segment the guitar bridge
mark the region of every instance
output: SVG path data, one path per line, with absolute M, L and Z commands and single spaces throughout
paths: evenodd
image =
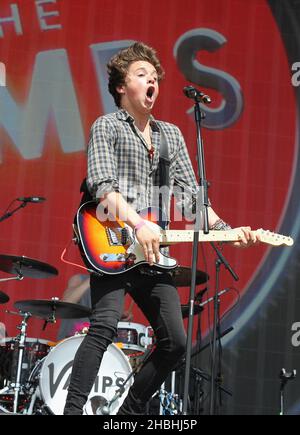
M 127 258 L 127 256 L 126 255 L 121 253 L 119 254 L 110 254 L 106 253 L 101 255 L 100 254 L 100 259 L 104 262 L 125 262 Z

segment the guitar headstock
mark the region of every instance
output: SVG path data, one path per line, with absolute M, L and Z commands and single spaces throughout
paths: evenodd
M 268 230 L 267 230 L 260 229 L 255 232 L 259 235 L 261 241 L 268 244 L 275 246 L 280 246 L 282 245 L 291 246 L 294 244 L 294 240 L 290 237 L 275 233 Z

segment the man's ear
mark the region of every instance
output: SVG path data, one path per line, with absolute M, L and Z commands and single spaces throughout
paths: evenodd
M 116 90 L 119 94 L 124 94 L 125 92 L 124 85 L 120 85 L 122 86 L 118 86 L 117 85 Z

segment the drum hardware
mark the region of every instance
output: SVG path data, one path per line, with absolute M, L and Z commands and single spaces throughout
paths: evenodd
M 19 328 L 21 333 L 15 338 L 7 338 L 7 345 L 13 348 L 17 369 L 17 376 L 4 389 L 0 390 L 0 404 L 6 414 L 25 414 L 29 415 L 36 414 L 62 414 L 74 356 L 84 337 L 83 335 L 75 336 L 66 339 L 54 346 L 52 350 L 42 359 L 36 360 L 34 367 L 30 369 L 28 377 L 24 365 L 27 361 L 28 340 L 34 340 L 27 337 L 27 331 L 28 321 L 31 316 L 35 316 L 52 321 L 59 317 L 64 318 L 85 317 L 89 309 L 76 304 L 60 302 L 56 297 L 49 301 L 41 300 L 18 301 L 14 304 L 21 312 L 6 311 L 12 314 L 21 315 L 23 320 Z M 112 344 L 105 353 L 93 388 L 84 410 L 84 414 L 94 414 L 103 412 L 99 408 L 106 407 L 103 411 L 114 415 L 121 405 L 132 382 L 132 377 L 140 368 L 152 350 L 149 348 L 153 341 L 151 334 L 152 328 L 128 322 L 120 322 L 123 329 L 127 329 L 127 336 L 124 345 L 130 352 L 134 349 L 142 354 L 133 370 L 125 353 Z M 17 343 L 15 348 L 13 342 Z
M 12 413 L 2 406 L 0 404 L 0 414 L 12 414 Z
M 150 335 L 152 328 L 144 326 L 144 325 L 132 322 L 125 322 L 119 321 L 117 331 L 117 336 L 115 342 L 122 344 L 122 349 L 127 350 L 131 352 L 134 350 L 138 352 L 144 352 L 147 347 L 153 343 L 153 339 Z
M 176 369 L 170 374 L 162 385 L 159 391 L 155 393 L 152 399 L 158 398 L 151 402 L 152 411 L 160 415 L 183 415 L 183 403 L 184 381 L 184 369 L 182 366 L 180 369 Z M 203 382 L 203 377 L 196 372 L 193 367 L 191 367 L 189 393 L 189 415 L 200 415 L 203 409 L 202 408 L 204 395 Z
M 5 394 L 10 391 L 14 392 L 13 393 L 13 413 L 18 413 L 19 397 L 21 392 L 23 392 L 24 387 L 21 381 L 22 368 L 24 351 L 27 334 L 28 320 L 31 316 L 31 314 L 27 312 L 19 314 L 23 319 L 21 324 L 16 328 L 20 330 L 20 334 L 14 339 L 18 344 L 16 375 L 15 381 L 10 384 L 0 391 L 1 394 Z M 17 313 L 10 312 L 13 314 L 17 314 Z
M 155 412 L 159 413 L 159 415 L 182 415 L 183 413 L 184 376 L 184 366 L 176 368 L 169 376 L 165 382 L 161 386 L 160 390 L 153 395 L 152 399 L 158 398 L 158 403 L 153 401 L 152 406 L 155 407 Z M 189 415 L 200 415 L 203 411 L 203 402 L 206 390 L 205 383 L 209 386 L 211 378 L 209 374 L 201 369 L 191 366 L 190 370 L 189 401 Z M 232 397 L 232 392 L 223 386 L 220 380 L 216 380 L 216 388 L 228 395 Z
M 90 316 L 92 311 L 88 308 L 82 305 L 66 302 L 61 302 L 58 297 L 54 297 L 49 300 L 23 300 L 15 302 L 14 306 L 20 310 L 28 312 L 35 316 L 43 319 L 52 323 L 56 321 L 56 318 L 66 319 L 88 317 Z
M 180 399 L 178 394 L 176 394 L 175 390 L 175 386 L 176 372 L 172 370 L 171 377 L 171 391 L 169 392 L 165 390 L 165 381 L 162 385 L 159 391 L 159 404 L 160 402 L 159 411 L 159 415 L 178 415 L 182 413 L 182 399 Z
M 19 281 L 23 280 L 24 276 L 20 275 L 17 275 L 17 276 L 9 278 L 0 278 L 0 282 L 4 282 L 13 280 L 17 280 Z
M 58 275 L 58 270 L 52 266 L 46 263 L 24 256 L 4 255 L 0 255 L 0 270 L 10 274 L 15 274 L 16 276 L 12 278 L 8 278 L 0 279 L 0 281 L 17 280 L 21 280 L 25 277 L 36 278 L 41 279 L 50 278 Z
M 34 387 L 32 391 L 30 388 L 30 391 L 28 393 L 30 396 L 31 397 L 29 405 L 25 413 L 28 415 L 32 415 L 34 412 L 34 407 L 36 403 L 37 399 L 41 398 L 40 397 L 39 391 L 37 387 L 35 389 Z M 38 413 L 41 414 L 42 414 L 42 406 L 38 408 Z
M 114 341 L 117 346 L 124 352 L 129 359 L 129 361 L 133 370 L 138 369 L 140 366 L 141 361 L 146 349 L 147 349 L 153 345 L 155 340 L 153 330 L 150 326 L 147 327 L 141 324 L 136 323 L 132 322 L 122 322 L 118 322 L 117 335 Z
M 45 355 L 50 348 L 50 342 L 36 338 L 27 338 L 28 319 L 33 315 L 30 312 L 22 311 L 17 312 L 5 310 L 9 314 L 17 315 L 22 317 L 22 323 L 16 327 L 21 332 L 15 337 L 7 337 L 2 340 L 0 349 L 1 351 L 1 378 L 5 378 L 5 382 L 0 390 L 0 403 L 6 403 L 11 410 L 4 408 L 7 414 L 20 414 L 20 408 L 23 408 L 21 413 L 28 413 L 27 407 L 31 405 L 33 395 L 36 391 L 29 391 L 28 378 L 35 362 L 39 358 Z
M 159 399 L 159 404 L 153 402 L 152 406 L 155 406 L 155 412 L 159 412 L 159 415 L 179 415 L 183 414 L 184 374 L 184 369 L 186 362 L 185 358 L 182 358 L 174 368 L 173 370 L 161 387 L 152 397 L 152 399 Z M 201 369 L 190 366 L 190 375 L 193 380 L 190 384 L 190 389 L 198 390 L 190 404 L 193 408 L 192 415 L 199 415 L 201 412 L 200 408 L 202 405 L 202 398 L 201 394 L 203 393 L 202 385 L 203 381 L 209 383 L 211 378 L 210 375 Z M 194 357 L 211 345 L 209 341 L 200 348 L 196 344 L 192 349 L 191 357 Z M 216 379 L 216 388 L 228 395 L 232 397 L 232 392 L 223 386 Z M 233 330 L 233 327 L 231 327 L 221 333 L 219 338 L 223 337 Z M 210 301 L 206 301 L 202 304 L 203 306 Z M 197 399 L 199 403 L 195 403 Z

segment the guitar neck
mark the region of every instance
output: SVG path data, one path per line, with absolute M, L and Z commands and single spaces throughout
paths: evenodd
M 192 242 L 194 238 L 194 230 L 161 230 L 160 237 L 160 243 L 164 245 L 172 245 L 178 243 L 188 242 Z M 238 241 L 240 237 L 238 231 L 231 230 L 224 231 L 220 230 L 216 231 L 212 229 L 207 235 L 203 231 L 199 231 L 199 242 L 231 242 Z
M 219 230 L 217 231 L 213 230 L 206 234 L 202 231 L 199 231 L 199 242 L 231 242 L 240 241 L 242 234 L 241 230 L 234 229 L 232 230 Z M 177 243 L 188 242 L 192 242 L 194 238 L 194 230 L 161 230 L 160 235 L 160 243 L 163 245 L 172 245 Z M 283 245 L 288 246 L 292 246 L 294 242 L 291 237 L 286 236 L 261 229 L 253 231 L 259 238 L 261 242 L 274 246 L 279 246 Z

